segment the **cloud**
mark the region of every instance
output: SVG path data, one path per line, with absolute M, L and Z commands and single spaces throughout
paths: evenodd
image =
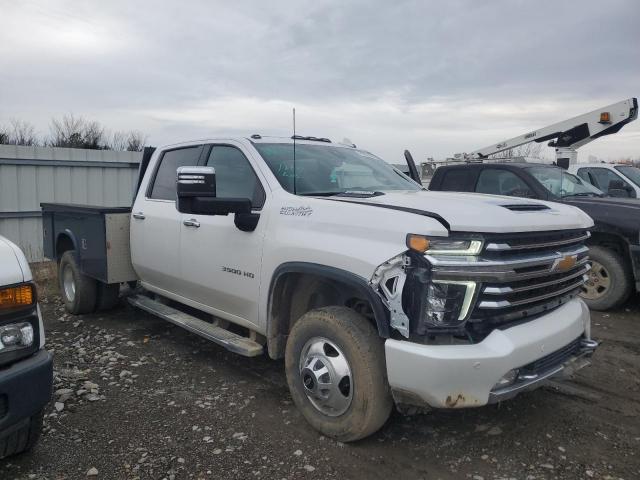
M 33 121 L 44 134 L 51 116 L 72 112 L 99 120 L 114 129 L 135 128 L 147 132 L 154 144 L 206 136 L 263 132 L 290 134 L 292 105 L 297 107 L 300 131 L 340 139 L 345 136 L 395 162 L 409 146 L 416 158 L 439 157 L 470 150 L 638 94 L 640 67 L 638 61 L 640 3 L 633 0 L 590 1 L 506 1 L 482 3 L 469 0 L 442 2 L 402 1 L 393 2 L 337 1 L 293 2 L 128 1 L 92 2 L 0 0 L 4 20 L 0 35 L 0 56 L 4 65 L 0 77 L 0 125 L 12 117 Z M 622 155 L 640 156 L 640 127 L 631 124 L 619 134 L 590 144 L 581 151 L 607 158 Z

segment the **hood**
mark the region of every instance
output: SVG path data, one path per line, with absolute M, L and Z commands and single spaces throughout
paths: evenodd
M 504 233 L 534 231 L 544 231 L 589 228 L 593 226 L 593 222 L 589 216 L 579 209 L 564 204 L 521 198 L 470 193 L 419 191 L 404 191 L 402 192 L 387 192 L 383 195 L 367 198 L 332 197 L 332 199 L 344 201 L 370 204 L 432 213 L 438 215 L 448 224 L 450 231 L 471 232 Z
M 26 262 L 22 253 L 15 245 L 4 237 L 0 236 L 0 287 L 3 286 L 19 283 L 25 281 L 25 277 L 22 264 Z

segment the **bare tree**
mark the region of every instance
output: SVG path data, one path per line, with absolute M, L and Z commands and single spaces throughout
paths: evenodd
M 14 145 L 31 146 L 38 145 L 39 141 L 35 129 L 34 125 L 26 121 L 22 121 L 15 119 L 11 119 L 11 132 L 9 142 Z
M 512 148 L 496 154 L 490 156 L 490 158 L 510 158 L 519 157 L 542 158 L 542 151 L 543 145 L 540 143 L 531 142 L 518 147 Z
M 10 136 L 9 132 L 7 128 L 3 126 L 0 126 L 0 144 L 9 144 Z
M 61 120 L 53 118 L 50 126 L 50 134 L 49 145 L 56 147 L 80 148 L 95 149 L 104 149 L 104 128 L 98 121 L 88 121 L 81 117 L 77 117 L 72 114 L 68 114 L 63 116 Z
M 85 122 L 83 130 L 83 140 L 84 148 L 91 149 L 102 149 L 106 148 L 104 140 L 104 128 L 96 121 L 92 121 L 90 122 Z
M 76 117 L 72 114 L 62 116 L 62 119 L 52 119 L 50 126 L 50 134 L 49 145 L 55 147 L 61 147 L 82 148 L 82 133 L 84 124 L 84 120 L 80 117 Z
M 123 131 L 115 131 L 110 137 L 108 141 L 105 146 L 110 150 L 121 151 L 126 150 L 127 144 L 127 133 Z
M 131 151 L 138 152 L 142 151 L 147 140 L 147 137 L 141 132 L 137 130 L 133 130 L 128 133 L 126 150 Z

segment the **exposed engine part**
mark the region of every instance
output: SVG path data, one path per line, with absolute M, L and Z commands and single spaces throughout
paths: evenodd
M 377 267 L 369 283 L 371 286 L 381 298 L 383 302 L 390 312 L 390 326 L 400 332 L 405 338 L 409 338 L 409 319 L 405 313 L 402 306 L 402 294 L 406 279 L 406 267 L 410 265 L 410 258 L 403 253 L 385 262 Z

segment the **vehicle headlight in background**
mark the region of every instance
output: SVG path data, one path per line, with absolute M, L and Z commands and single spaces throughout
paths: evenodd
M 436 327 L 455 327 L 465 320 L 469 311 L 476 287 L 476 283 L 469 281 L 446 281 L 434 280 L 429 285 L 427 290 L 426 313 L 426 323 Z
M 0 326 L 0 353 L 31 347 L 34 341 L 34 330 L 32 324 L 28 322 L 20 322 L 22 323 L 17 323 Z
M 0 289 L 0 310 L 16 308 L 29 306 L 35 304 L 35 297 L 33 285 L 29 284 L 21 284 L 21 285 Z
M 482 240 L 474 239 L 461 239 L 441 238 L 427 237 L 422 235 L 412 234 L 408 234 L 406 240 L 406 244 L 409 249 L 421 253 L 426 253 L 436 255 L 477 255 L 481 252 L 483 243 Z

